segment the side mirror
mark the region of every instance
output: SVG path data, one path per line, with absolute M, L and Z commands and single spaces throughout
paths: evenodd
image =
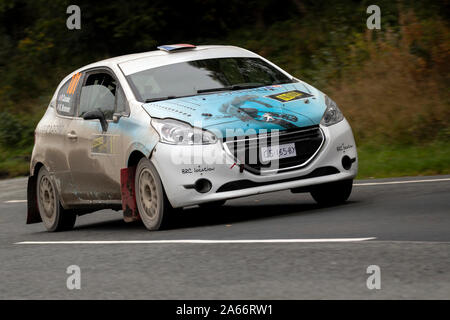
M 99 120 L 102 127 L 102 131 L 105 132 L 106 132 L 108 128 L 108 124 L 103 113 L 104 112 L 98 111 L 100 110 L 97 110 L 93 111 L 89 111 L 83 114 L 82 118 L 85 120 L 90 120 L 97 119 Z
M 114 113 L 113 116 L 113 121 L 114 123 L 118 123 L 120 119 L 123 115 L 122 113 Z

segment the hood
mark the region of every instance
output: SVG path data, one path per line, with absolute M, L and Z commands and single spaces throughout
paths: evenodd
M 223 137 L 231 136 L 233 130 L 244 130 L 252 129 L 256 130 L 265 129 L 269 132 L 275 129 L 279 131 L 310 126 L 319 124 L 326 108 L 323 94 L 318 90 L 302 82 L 298 82 L 290 84 L 275 85 L 243 90 L 221 92 L 167 100 L 143 104 L 143 107 L 151 117 L 160 118 L 171 118 L 186 122 L 193 126 L 221 132 Z

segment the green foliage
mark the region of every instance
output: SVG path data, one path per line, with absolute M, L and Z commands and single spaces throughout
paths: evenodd
M 31 116 L 23 114 L 15 114 L 5 111 L 0 112 L 0 146 L 3 146 L 5 148 L 26 148 L 32 145 L 34 140 L 34 129 L 37 124 L 38 120 L 37 115 L 41 115 L 41 113 Z
M 376 0 L 381 9 L 381 30 L 368 31 L 366 27 L 366 8 L 373 2 L 368 0 L 340 1 L 335 2 L 311 0 L 198 0 L 179 2 L 164 0 L 145 1 L 127 0 L 100 2 L 82 0 L 75 2 L 81 9 L 81 30 L 67 30 L 66 25 L 66 8 L 74 2 L 67 0 L 0 0 L 0 171 L 23 175 L 32 148 L 34 128 L 45 110 L 56 86 L 64 76 L 81 66 L 109 57 L 155 49 L 157 45 L 173 43 L 218 44 L 237 45 L 259 53 L 282 67 L 292 74 L 312 84 L 333 97 L 341 107 L 352 125 L 358 143 L 364 146 L 377 141 L 386 146 L 385 140 L 402 145 L 421 145 L 428 141 L 449 141 L 450 98 L 448 92 L 450 81 L 450 47 L 448 2 Z M 419 166 L 409 166 L 415 170 L 426 170 Z M 362 160 L 362 166 L 371 161 Z M 371 153 L 362 149 L 363 154 Z
M 22 126 L 18 119 L 7 112 L 0 112 L 0 144 L 7 147 L 16 147 L 22 139 Z

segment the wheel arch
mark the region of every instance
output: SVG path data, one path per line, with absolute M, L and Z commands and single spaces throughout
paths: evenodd
M 30 168 L 30 176 L 37 176 L 41 167 L 44 167 L 50 172 L 49 168 L 46 163 L 43 159 L 34 159 L 36 160 L 32 161 Z
M 38 162 L 35 163 L 33 169 L 32 167 L 32 171 L 31 171 L 33 176 L 37 176 L 41 167 L 46 167 L 43 162 L 38 161 Z
M 127 167 L 121 169 L 120 175 L 121 197 L 123 216 L 125 222 L 130 222 L 135 221 L 140 219 L 139 213 L 137 207 L 135 193 L 135 178 L 136 168 L 140 160 L 148 157 L 140 150 L 135 148 L 129 155 L 127 161 Z
M 128 168 L 135 167 L 136 167 L 139 162 L 141 158 L 146 157 L 146 155 L 141 151 L 139 150 L 135 150 L 131 152 L 128 158 L 127 165 Z

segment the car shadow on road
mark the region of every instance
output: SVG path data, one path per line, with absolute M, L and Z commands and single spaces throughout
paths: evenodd
M 336 206 L 327 207 L 321 206 L 315 203 L 305 203 L 277 205 L 270 204 L 244 205 L 227 204 L 223 206 L 211 208 L 199 207 L 192 207 L 177 211 L 173 216 L 172 222 L 166 230 L 173 230 L 198 227 L 231 224 L 275 218 L 286 216 L 296 216 L 314 214 L 320 214 L 321 209 L 327 209 L 332 210 L 355 203 L 355 201 L 348 201 L 347 203 Z M 103 222 L 98 222 L 90 224 L 84 224 L 75 228 L 75 230 L 124 230 L 128 231 L 133 229 L 140 230 L 144 229 L 142 222 L 138 221 L 130 223 L 126 223 L 122 220 L 111 220 Z M 323 213 L 328 213 L 331 211 L 323 211 Z
M 311 203 L 303 203 L 301 204 L 296 204 L 274 205 L 270 204 L 260 205 L 226 205 L 214 208 L 207 208 L 197 207 L 185 209 L 176 216 L 172 223 L 171 227 L 172 229 L 189 228 L 200 226 L 205 226 L 240 223 L 241 222 L 261 220 L 288 215 L 302 215 L 320 207 L 318 205 Z

